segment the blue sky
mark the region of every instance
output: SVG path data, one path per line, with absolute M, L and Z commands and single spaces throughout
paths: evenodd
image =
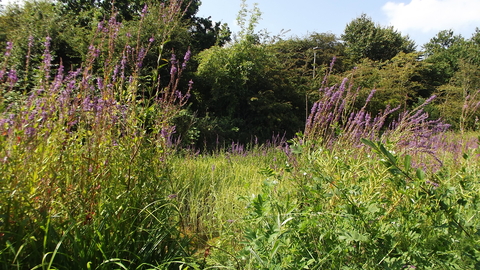
M 480 0 L 349 0 L 247 0 L 248 9 L 252 8 L 256 2 L 262 13 L 262 18 L 256 30 L 265 29 L 273 35 L 279 34 L 282 29 L 291 31 L 286 34 L 285 38 L 292 36 L 303 37 L 310 33 L 317 32 L 321 33 L 328 32 L 338 35 L 342 33 L 347 23 L 364 13 L 383 26 L 392 26 L 404 35 L 408 35 L 419 45 L 418 49 L 432 38 L 441 30 L 451 29 L 465 37 L 470 38 L 476 27 L 480 27 Z M 240 8 L 241 0 L 201 0 L 202 4 L 197 15 L 203 17 L 211 16 L 214 21 L 221 21 L 228 24 L 233 31 L 238 31 L 236 24 L 236 17 Z

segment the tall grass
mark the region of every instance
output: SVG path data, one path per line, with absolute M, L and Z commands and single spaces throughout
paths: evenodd
M 190 89 L 178 90 L 178 81 L 190 58 L 190 51 L 181 62 L 173 54 L 170 63 L 170 82 L 165 88 L 155 83 L 156 93 L 155 99 L 146 99 L 141 88 L 142 63 L 155 39 L 151 37 L 144 41 L 139 31 L 137 40 L 128 40 L 119 50 L 119 36 L 122 25 L 116 21 L 115 14 L 108 20 L 99 24 L 82 67 L 66 72 L 61 61 L 55 62 L 50 50 L 50 37 L 43 41 L 44 51 L 34 87 L 14 102 L 10 99 L 19 81 L 16 71 L 9 68 L 9 59 L 12 43 L 7 44 L 0 80 L 2 109 L 0 120 L 1 191 L 0 196 L 0 242 L 1 248 L 0 263 L 4 269 L 102 269 L 121 268 L 126 269 L 163 268 L 180 259 L 184 261 L 192 254 L 188 237 L 180 233 L 181 214 L 177 204 L 164 196 L 165 164 L 173 151 L 169 143 L 169 137 L 174 130 L 172 120 L 188 99 Z M 178 8 L 181 3 L 172 1 L 169 7 L 162 6 L 165 31 L 181 18 L 183 12 Z M 147 11 L 145 6 L 142 21 Z

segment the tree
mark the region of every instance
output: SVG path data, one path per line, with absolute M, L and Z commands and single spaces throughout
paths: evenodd
M 430 39 L 430 41 L 422 46 L 423 48 L 425 58 L 426 57 L 428 57 L 437 53 L 444 51 L 448 49 L 459 42 L 463 41 L 464 40 L 462 36 L 460 35 L 455 35 L 453 30 L 442 30 L 434 37 Z
M 458 64 L 460 59 L 464 59 L 467 57 L 468 43 L 461 35 L 455 35 L 452 30 L 445 30 L 441 31 L 427 43 L 423 46 L 425 62 L 429 64 L 424 75 L 431 85 L 436 87 L 448 83 L 453 76 L 457 72 L 459 68 Z M 472 55 L 470 56 L 474 57 L 476 56 Z
M 220 22 L 213 22 L 210 17 L 207 18 L 195 17 L 192 24 L 190 28 L 192 37 L 192 44 L 195 49 L 199 52 L 205 49 L 207 49 L 215 45 L 222 46 L 231 40 L 231 31 L 226 23 L 220 24 Z
M 294 38 L 278 41 L 268 46 L 274 52 L 284 72 L 286 77 L 295 87 L 297 93 L 303 93 L 304 97 L 304 110 L 306 115 L 308 115 L 311 105 L 316 98 L 317 90 L 321 87 L 321 83 L 327 69 L 328 69 L 333 58 L 336 58 L 334 68 L 335 72 L 343 72 L 343 45 L 334 34 L 328 33 L 314 33 L 310 35 L 302 38 Z
M 171 0 L 156 0 L 152 1 L 144 0 L 117 0 L 113 1 L 107 0 L 58 0 L 62 5 L 64 12 L 75 15 L 93 9 L 101 10 L 104 16 L 107 17 L 113 10 L 119 13 L 119 21 L 127 21 L 136 19 L 141 14 L 145 7 L 145 5 L 153 5 L 162 4 L 167 6 L 171 4 Z M 190 0 L 188 1 L 177 1 L 180 5 L 182 10 L 184 10 L 184 19 L 193 19 L 201 3 L 200 0 Z
M 341 37 L 345 43 L 346 49 L 346 54 L 350 57 L 353 64 L 363 58 L 368 58 L 374 61 L 383 61 L 391 59 L 400 52 L 408 53 L 416 51 L 414 42 L 410 40 L 408 36 L 403 36 L 391 27 L 383 27 L 375 24 L 366 14 L 362 14 L 361 16 L 355 19 L 347 25 Z
M 478 28 L 470 39 L 465 39 L 459 35 L 455 35 L 452 30 L 447 30 L 441 31 L 424 46 L 426 58 L 425 61 L 429 67 L 427 74 L 432 83 L 436 85 L 436 94 L 438 95 L 437 106 L 441 113 L 442 117 L 456 129 L 464 130 L 469 129 L 474 129 L 480 116 L 479 106 L 480 102 L 480 96 L 478 92 L 480 88 L 480 56 L 477 54 L 480 48 Z
M 425 63 L 419 60 L 420 53 L 410 53 L 406 54 L 401 52 L 388 61 L 380 62 L 364 58 L 362 62 L 357 64 L 356 68 L 353 72 L 349 71 L 335 76 L 340 78 L 347 77 L 352 77 L 353 89 L 359 89 L 359 97 L 356 104 L 358 110 L 365 104 L 365 100 L 373 89 L 377 90 L 366 109 L 374 115 L 388 106 L 393 107 L 401 106 L 404 109 L 410 109 L 416 103 L 419 98 L 429 98 L 432 91 L 423 80 L 421 71 L 425 68 Z
M 198 56 L 199 66 L 196 74 L 194 94 L 197 102 L 196 106 L 201 117 L 208 117 L 215 126 L 211 134 L 214 139 L 218 136 L 225 140 L 234 140 L 246 143 L 255 136 L 259 139 L 264 140 L 270 138 L 273 133 L 286 133 L 290 136 L 302 128 L 303 122 L 301 118 L 303 106 L 302 98 L 288 79 L 274 51 L 268 46 L 259 42 L 255 33 L 254 28 L 260 16 L 259 10 L 254 7 L 249 22 L 240 33 L 237 40 L 227 46 L 215 46 L 202 52 Z M 239 22 L 245 22 L 244 17 L 246 13 L 240 12 Z M 243 5 L 242 12 L 247 8 Z

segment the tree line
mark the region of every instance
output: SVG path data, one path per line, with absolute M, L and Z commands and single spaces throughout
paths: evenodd
M 176 135 L 186 145 L 210 147 L 221 142 L 235 141 L 245 143 L 265 140 L 279 134 L 291 137 L 303 128 L 312 103 L 320 98 L 319 87 L 336 84 L 347 78 L 353 89 L 359 89 L 362 100 L 355 101 L 360 109 L 372 88 L 377 90 L 375 96 L 368 104 L 367 110 L 373 113 L 384 110 L 389 106 L 400 106 L 404 109 L 411 109 L 433 95 L 438 97 L 427 109 L 432 118 L 440 117 L 457 130 L 478 130 L 480 75 L 480 29 L 476 29 L 470 38 L 461 37 L 450 30 L 441 31 L 427 43 L 420 47 L 392 27 L 380 26 L 364 13 L 348 23 L 340 37 L 330 33 L 314 33 L 301 37 L 273 36 L 265 32 L 257 32 L 255 28 L 261 13 L 255 5 L 250 10 L 242 0 L 237 20 L 241 27 L 241 32 L 232 34 L 227 24 L 196 16 L 202 1 L 197 0 L 187 1 L 162 0 L 144 1 L 61 0 L 57 1 L 26 1 L 22 6 L 14 5 L 3 7 L 0 13 L 0 43 L 13 45 L 7 65 L 9 69 L 16 70 L 17 80 L 13 89 L 4 88 L 2 110 L 32 90 L 38 68 L 42 62 L 43 44 L 47 36 L 51 38 L 52 62 L 73 71 L 87 61 L 92 45 L 104 42 L 96 37 L 102 23 L 122 23 L 118 33 L 108 33 L 118 36 L 118 44 L 105 44 L 120 49 L 132 39 L 152 41 L 144 57 L 140 85 L 139 100 L 155 98 L 153 88 L 157 77 L 169 78 L 171 57 L 183 58 L 188 50 L 193 57 L 178 84 L 186 89 L 193 80 L 192 95 L 182 114 L 175 119 Z M 155 16 L 165 9 L 180 10 L 181 17 L 170 18 Z M 2 75 L 0 83 L 7 84 L 8 78 Z M 99 73 L 105 66 L 97 65 Z M 116 20 L 109 21 L 113 13 Z

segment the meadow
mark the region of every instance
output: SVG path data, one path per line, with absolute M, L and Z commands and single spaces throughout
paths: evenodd
M 174 118 L 180 114 L 188 100 L 191 89 L 178 89 L 179 81 L 190 59 L 189 51 L 179 60 L 174 54 L 167 62 L 170 76 L 167 84 L 151 84 L 155 98 L 146 98 L 143 86 L 142 60 L 154 38 L 138 39 L 118 50 L 114 50 L 119 25 L 113 18 L 98 26 L 97 35 L 82 66 L 67 73 L 61 63 L 53 65 L 49 37 L 45 39 L 42 60 L 29 91 L 20 94 L 12 90 L 24 81 L 18 75 L 22 73 L 8 66 L 12 44 L 7 44 L 1 69 L 0 162 L 0 268 L 5 269 L 474 269 L 480 268 L 480 196 L 480 154 L 478 133 L 470 132 L 453 132 L 439 119 L 431 119 L 425 109 L 434 100 L 434 96 L 409 112 L 390 107 L 374 116 L 365 110 L 369 101 L 375 98 L 375 90 L 370 93 L 362 109 L 354 109 L 358 94 L 347 79 L 332 86 L 322 85 L 302 132 L 290 139 L 275 135 L 267 142 L 219 145 L 215 150 L 202 152 L 176 144 Z

